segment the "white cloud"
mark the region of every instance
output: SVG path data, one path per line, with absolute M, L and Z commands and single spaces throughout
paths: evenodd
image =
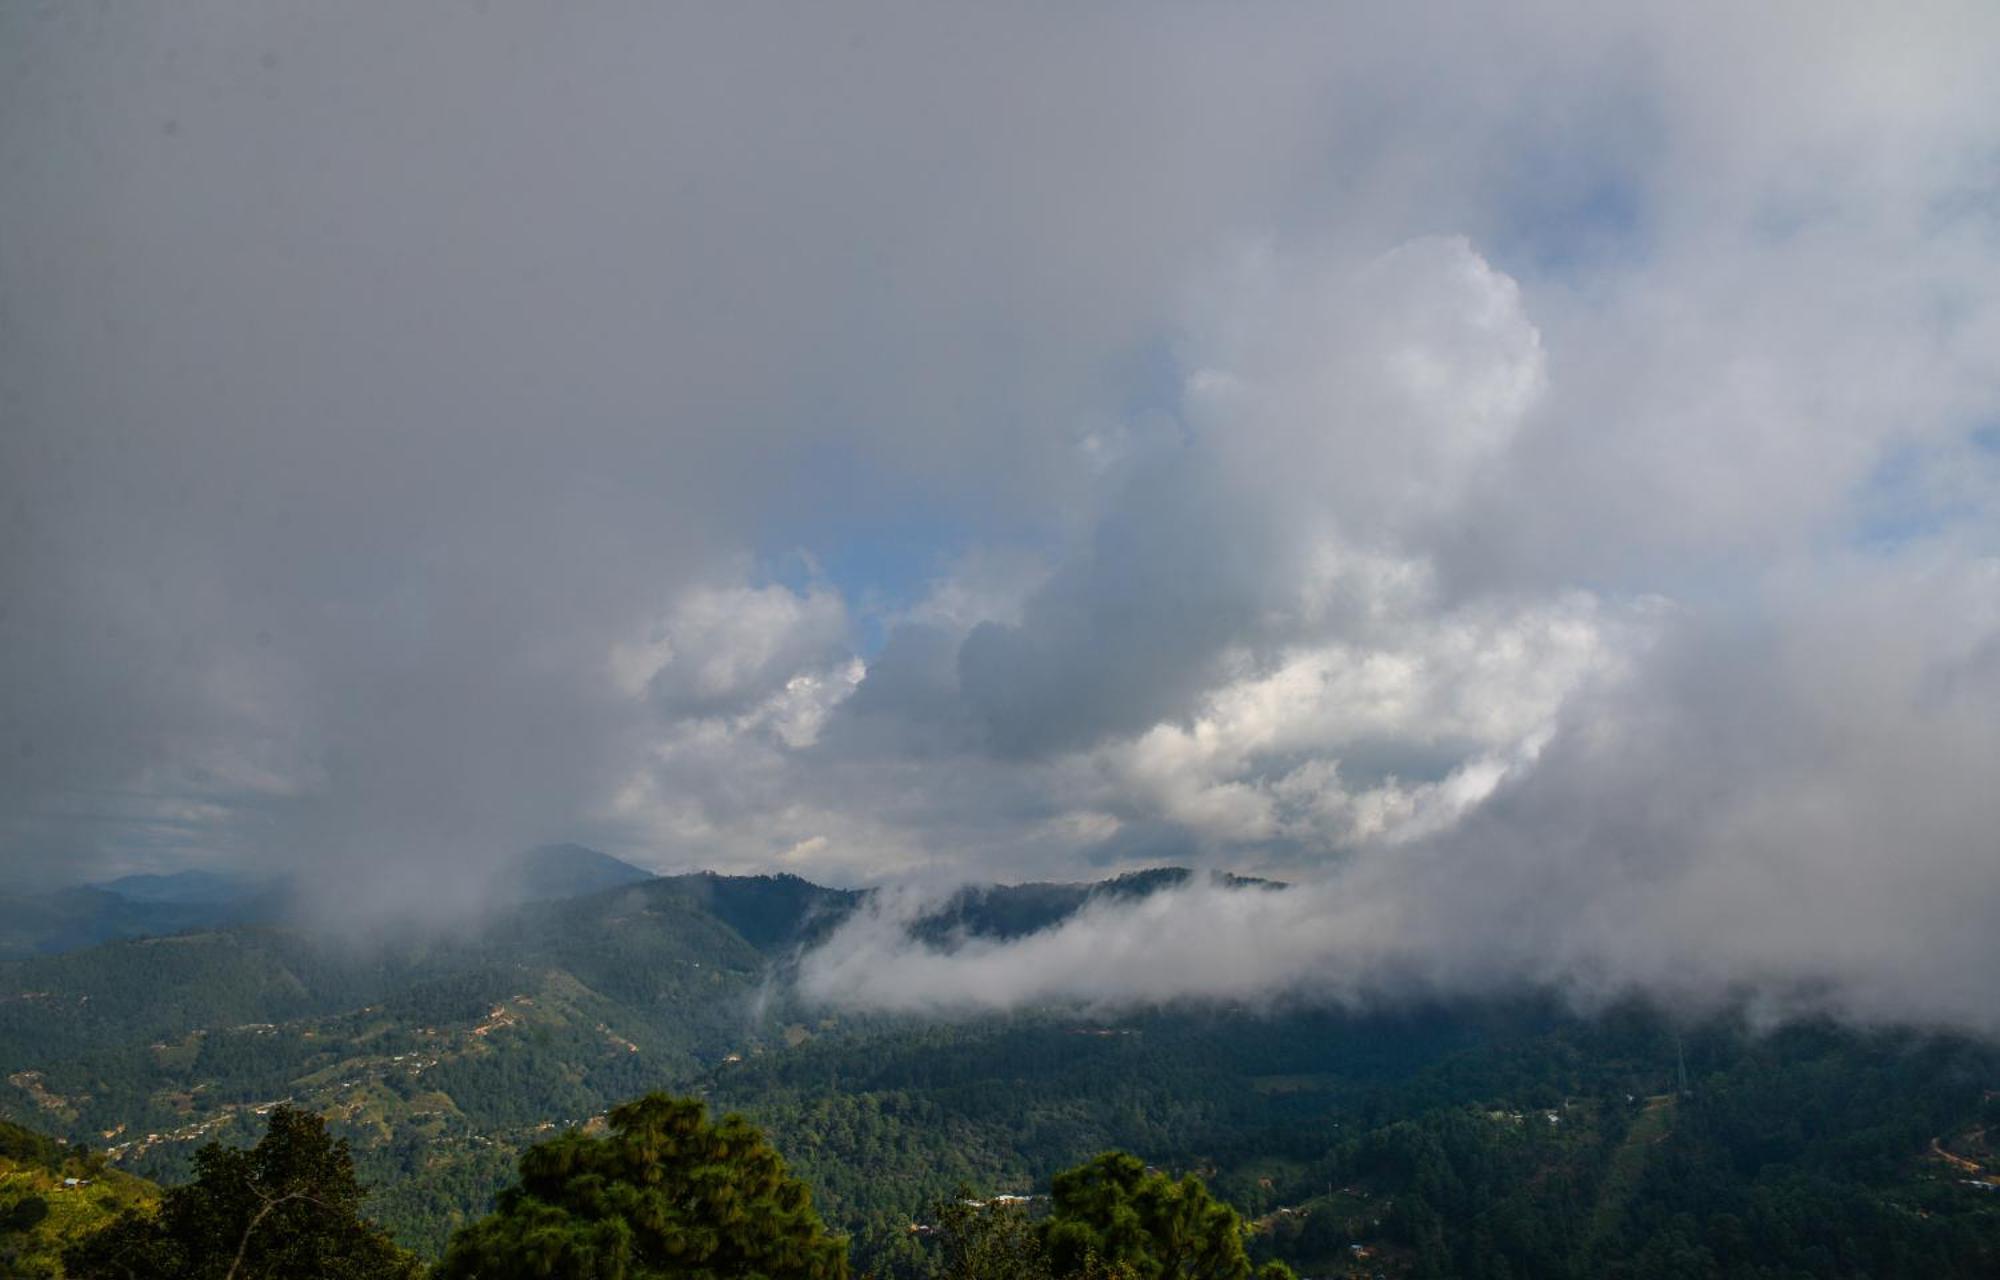
M 806 702 L 822 681 L 807 670 L 842 665 L 849 623 L 845 603 L 837 593 L 818 585 L 801 592 L 774 583 L 768 586 L 696 587 L 685 592 L 639 643 L 620 642 L 611 649 L 611 670 L 621 689 L 631 695 L 646 694 L 670 714 L 724 714 L 777 695 L 791 702 Z
M 1453 506 L 1472 477 L 1502 453 L 1545 389 L 1547 376 L 1540 334 L 1527 316 L 1517 282 L 1495 268 L 1462 237 L 1415 239 L 1359 264 L 1338 253 L 1285 251 L 1266 243 L 1236 257 L 1217 284 L 1197 296 L 1183 355 L 1191 365 L 1186 410 L 1190 423 L 1212 441 L 1220 457 L 1260 494 L 1310 505 L 1333 517 L 1348 537 L 1364 544 L 1419 528 Z
M 940 949 L 908 934 L 921 904 L 893 898 L 855 919 L 805 962 L 801 986 L 818 999 L 873 1008 L 951 1010 L 1077 1002 L 1128 1006 L 1186 999 L 1368 1001 L 1553 987 L 1587 1008 L 1639 992 L 1702 1010 L 1737 1001 L 1766 1019 L 1813 1014 L 2000 1032 L 2000 1002 L 1989 979 L 1993 921 L 2000 902 L 1990 849 L 2000 805 L 1988 781 L 2000 756 L 2000 732 L 1988 710 L 2000 692 L 2000 564 L 1933 565 L 1913 579 L 1869 564 L 1773 588 L 1783 606 L 1756 620 L 1677 617 L 1657 659 L 1574 701 L 1533 764 L 1464 780 L 1493 792 L 1464 816 L 1401 843 L 1380 843 L 1290 892 L 1230 891 L 1204 883 L 1133 904 L 1107 900 L 1046 933 Z
M 1569 695 L 1620 670 L 1646 631 L 1638 619 L 1606 620 L 1590 597 L 1576 596 L 1539 607 L 1468 609 L 1457 615 L 1412 611 L 1390 622 L 1378 617 L 1368 643 L 1326 642 L 1291 649 L 1267 669 L 1252 671 L 1213 690 L 1189 721 L 1159 724 L 1135 738 L 1108 744 L 1093 755 L 1125 807 L 1166 817 L 1223 846 L 1282 839 L 1301 850 L 1340 851 L 1374 840 L 1398 841 L 1446 824 L 1485 797 L 1508 771 L 1531 764 Z

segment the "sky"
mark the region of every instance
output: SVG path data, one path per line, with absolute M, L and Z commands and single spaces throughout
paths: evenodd
M 0 21 L 0 876 L 24 888 L 197 866 L 294 877 L 330 922 L 445 916 L 478 902 L 489 870 L 524 847 L 575 839 L 657 870 L 787 871 L 822 883 L 937 887 L 967 880 L 1086 879 L 1164 862 L 1277 877 L 1301 886 L 1283 908 L 1195 887 L 1139 914 L 1094 913 L 1043 949 L 951 958 L 911 950 L 890 895 L 811 970 L 827 995 L 902 1007 L 1007 1000 L 1553 983 L 1590 1000 L 1632 991 L 2000 1029 L 2000 684 L 2000 12 L 1987 4 L 773 6 L 195 3 L 164 7 L 11 4 Z M 1196 979 L 1155 952 L 1193 930 L 1236 960 Z

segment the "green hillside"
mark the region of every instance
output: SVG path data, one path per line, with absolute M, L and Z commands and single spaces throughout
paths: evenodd
M 25 1280 L 61 1276 L 61 1250 L 130 1209 L 147 1209 L 157 1201 L 158 1188 L 150 1182 L 109 1166 L 101 1153 L 84 1154 L 32 1130 L 0 1120 L 0 1274 Z
M 832 904 L 851 904 L 851 898 L 780 878 L 726 882 L 689 877 L 647 881 L 589 897 L 517 908 L 472 937 L 433 939 L 357 953 L 278 928 L 240 928 L 136 940 L 0 966 L 0 1104 L 6 1113 L 104 1149 L 117 1166 L 172 1179 L 202 1141 L 251 1141 L 261 1113 L 288 1099 L 321 1113 L 354 1142 L 364 1176 L 378 1188 L 379 1213 L 415 1245 L 431 1248 L 502 1182 L 522 1145 L 649 1088 L 688 1081 L 729 1054 L 758 1052 L 766 1043 L 753 1018 L 769 966 L 767 955 L 710 907 L 716 901 L 746 930 L 777 948 Z
M 321 1115 L 353 1145 L 373 1214 L 410 1247 L 435 1256 L 452 1230 L 485 1210 L 524 1147 L 652 1089 L 698 1092 L 765 1125 L 837 1228 L 853 1235 L 857 1269 L 914 1276 L 923 1246 L 909 1228 L 958 1185 L 1024 1194 L 1045 1190 L 1051 1174 L 1111 1147 L 1204 1179 L 1257 1223 L 1256 1252 L 1335 1276 L 1364 1256 L 1368 1275 L 1989 1275 L 2000 1256 L 2000 1194 L 1977 1189 L 1992 1164 L 1983 1131 L 2000 1119 L 2000 1050 L 1954 1038 L 1805 1027 L 1758 1035 L 1724 1017 L 1683 1035 L 1692 1091 L 1676 1098 L 1678 1058 L 1670 1024 L 1641 1007 L 1582 1018 L 1543 997 L 1385 1011 L 1187 1008 L 1118 1015 L 1051 1009 L 952 1022 L 854 1016 L 800 1006 L 783 982 L 790 958 L 856 906 L 858 896 L 787 877 L 656 878 L 505 914 L 481 932 L 354 952 L 278 928 L 239 928 L 136 941 L 0 965 L 0 1113 L 102 1151 L 108 1168 L 177 1181 L 203 1141 L 254 1142 L 270 1107 L 287 1100 Z M 1043 928 L 1099 894 L 1147 892 L 1184 872 L 1094 886 L 1020 886 L 962 893 L 923 927 L 937 938 Z M 1742 1269 L 1783 1258 L 1792 1271 Z

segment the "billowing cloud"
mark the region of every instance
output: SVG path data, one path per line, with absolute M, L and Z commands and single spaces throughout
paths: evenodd
M 1202 314 L 1212 331 L 1188 336 L 1184 428 L 1166 438 L 1134 441 L 1103 510 L 1055 575 L 1028 601 L 1020 624 L 981 623 L 958 654 L 959 687 L 996 748 L 1013 754 L 1087 745 L 1107 734 L 1136 732 L 1191 709 L 1192 701 L 1218 681 L 1232 646 L 1266 648 L 1315 633 L 1344 602 L 1365 611 L 1379 605 L 1375 590 L 1400 584 L 1358 581 L 1347 548 L 1378 546 L 1451 506 L 1468 477 L 1502 450 L 1540 391 L 1544 374 L 1538 334 L 1521 309 L 1518 288 L 1461 241 L 1420 239 L 1361 264 L 1325 263 L 1310 255 L 1257 252 Z
M 939 945 L 910 935 L 926 899 L 887 894 L 805 959 L 800 988 L 818 999 L 873 1008 L 955 1012 L 1063 1003 L 1111 1006 L 1180 1001 L 1373 1001 L 1556 988 L 1586 1008 L 1639 993 L 1698 1010 L 1739 1002 L 1764 1019 L 1809 1014 L 2000 1031 L 2000 999 L 1989 980 L 2000 891 L 1991 854 L 2000 801 L 1986 782 L 2000 758 L 2000 561 L 1959 569 L 1937 566 L 1913 583 L 1864 566 L 1832 578 L 1774 588 L 1788 608 L 1736 625 L 1683 619 L 1647 668 L 1602 683 L 1574 702 L 1532 768 L 1510 772 L 1465 816 L 1415 840 L 1375 846 L 1331 874 L 1282 891 L 1198 881 L 1142 900 L 1100 900 L 1058 927 L 1022 938 Z
M 763 587 L 697 588 L 686 593 L 650 630 L 643 643 L 615 645 L 611 659 L 614 677 L 627 695 L 643 694 L 669 717 L 712 715 L 742 709 L 765 698 L 812 669 L 844 665 L 849 651 L 845 603 L 837 594 L 822 588 L 798 593 L 776 584 Z

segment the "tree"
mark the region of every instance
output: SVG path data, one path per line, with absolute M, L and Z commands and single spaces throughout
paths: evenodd
M 321 1117 L 283 1105 L 270 1113 L 266 1135 L 248 1151 L 210 1143 L 194 1155 L 195 1181 L 165 1192 L 156 1217 L 129 1212 L 64 1253 L 64 1269 L 73 1280 L 388 1280 L 408 1280 L 418 1274 L 418 1263 L 358 1212 L 362 1196 L 346 1141 L 330 1139 Z
M 1102 1268 L 1127 1271 L 1139 1280 L 1248 1280 L 1252 1273 L 1244 1245 L 1246 1228 L 1234 1209 L 1211 1196 L 1202 1182 L 1190 1174 L 1175 1182 L 1124 1152 L 1107 1152 L 1052 1179 L 1051 1214 L 1043 1225 L 1043 1239 L 1054 1275 L 1067 1278 Z M 1284 1280 L 1291 1273 L 1281 1264 L 1269 1264 L 1257 1273 L 1259 1280 Z
M 1051 1271 L 1042 1239 L 1021 1205 L 975 1198 L 970 1188 L 961 1184 L 956 1193 L 936 1206 L 934 1228 L 936 1265 L 930 1271 L 935 1280 L 1048 1280 Z
M 827 1232 L 804 1184 L 789 1175 L 782 1160 L 756 1128 L 734 1113 L 711 1124 L 704 1103 L 655 1093 L 612 1110 L 607 1138 L 573 1132 L 534 1147 L 521 1157 L 519 1182 L 503 1193 L 496 1212 L 456 1233 L 434 1274 L 435 1280 L 645 1280 L 669 1275 L 688 1280 L 846 1280 L 846 1241 Z

